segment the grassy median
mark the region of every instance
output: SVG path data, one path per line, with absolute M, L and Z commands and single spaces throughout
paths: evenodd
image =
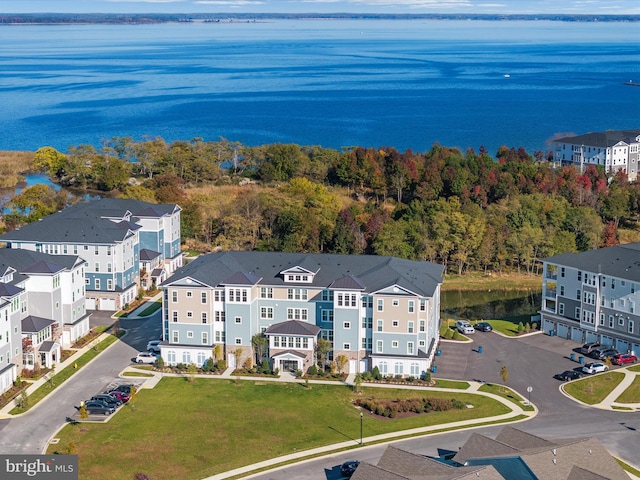
M 106 424 L 81 423 L 65 427 L 58 435 L 59 442 L 49 447 L 49 453 L 78 452 L 80 479 L 104 478 L 130 480 L 137 473 L 144 473 L 155 480 L 170 479 L 198 479 L 264 460 L 316 447 L 352 440 L 355 447 L 360 437 L 360 411 L 351 404 L 357 396 L 395 399 L 419 397 L 455 398 L 474 408 L 388 419 L 365 413 L 363 424 L 363 437 L 427 426 L 508 413 L 507 407 L 487 397 L 460 392 L 448 393 L 420 390 L 364 388 L 362 395 L 356 395 L 346 386 L 310 385 L 309 389 L 300 384 L 198 379 L 191 383 L 183 378 L 164 378 L 153 390 L 140 390 L 134 406 L 126 405 Z

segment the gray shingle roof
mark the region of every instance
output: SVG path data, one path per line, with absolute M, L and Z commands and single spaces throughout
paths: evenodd
M 132 199 L 115 199 L 107 198 L 89 202 L 76 204 L 36 222 L 24 226 L 17 230 L 0 235 L 0 241 L 40 241 L 54 243 L 105 244 L 122 241 L 127 238 L 129 230 L 140 229 L 139 225 L 135 224 L 136 213 L 140 212 L 140 217 L 159 217 L 176 211 L 179 207 L 174 204 L 157 205 Z M 132 217 L 130 222 L 123 219 L 127 213 L 131 213 Z M 109 219 L 119 219 L 122 221 L 116 222 Z
M 12 297 L 19 293 L 23 291 L 24 290 L 20 288 L 13 285 L 8 284 L 4 283 L 0 283 L 0 297 Z
M 41 331 L 47 327 L 51 325 L 57 323 L 53 320 L 47 319 L 40 317 L 30 315 L 22 320 L 21 324 L 23 333 L 36 333 Z
M 602 248 L 590 251 L 578 253 L 564 253 L 543 259 L 544 262 L 575 268 L 585 271 L 626 279 L 633 281 L 640 281 L 640 242 Z
M 145 261 L 149 261 L 154 259 L 162 255 L 158 252 L 152 250 L 146 249 L 141 249 L 140 252 L 140 260 Z
M 5 271 L 7 267 L 11 267 L 21 273 L 56 273 L 64 269 L 72 270 L 77 264 L 82 263 L 81 259 L 75 255 L 51 255 L 44 253 L 20 249 L 0 248 L 0 271 Z
M 248 272 L 260 279 L 259 285 L 278 286 L 288 285 L 280 272 L 296 266 L 302 266 L 311 271 L 317 271 L 312 284 L 295 284 L 299 286 L 327 288 L 337 280 L 350 275 L 358 280 L 367 292 L 374 292 L 396 284 L 419 295 L 427 297 L 433 296 L 438 286 L 443 280 L 443 266 L 434 263 L 419 261 L 413 261 L 384 256 L 289 253 L 277 252 L 259 252 L 255 251 L 243 252 L 230 251 L 214 253 L 202 256 L 176 271 L 163 285 L 169 285 L 189 277 L 212 287 L 219 286 L 232 275 L 238 272 Z
M 321 329 L 315 325 L 303 321 L 295 320 L 289 320 L 287 321 L 272 325 L 265 331 L 265 335 L 284 335 L 307 336 L 317 336 Z
M 41 352 L 50 352 L 56 349 L 57 345 L 58 347 L 60 345 L 55 342 L 51 341 L 43 341 L 40 346 L 38 350 Z
M 303 353 L 293 350 L 286 350 L 273 355 L 272 356 L 273 358 L 277 358 L 284 355 L 293 355 L 303 359 L 304 359 L 308 356 Z
M 632 143 L 634 138 L 640 135 L 640 129 L 634 129 L 630 130 L 623 130 L 599 132 L 592 132 L 580 135 L 556 139 L 554 142 L 561 143 L 599 147 L 605 148 L 613 146 L 619 142 Z
M 338 279 L 331 283 L 332 284 L 328 288 L 337 289 L 361 290 L 365 290 L 365 285 L 358 279 L 352 275 L 348 275 Z

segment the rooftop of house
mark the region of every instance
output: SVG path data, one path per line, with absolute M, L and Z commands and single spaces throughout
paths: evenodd
M 179 211 L 180 207 L 174 204 L 162 204 L 158 205 L 131 199 L 115 199 L 107 198 L 73 205 L 59 212 L 48 216 L 37 222 L 25 225 L 18 229 L 4 234 L 0 236 L 0 241 L 38 241 L 53 243 L 102 244 L 108 243 L 121 242 L 128 238 L 137 230 L 141 228 L 135 221 L 144 218 L 158 218 Z
M 584 271 L 626 279 L 633 281 L 640 281 L 640 242 L 636 242 L 617 246 L 607 247 L 580 253 L 565 253 L 542 259 L 547 263 L 574 268 Z
M 611 147 L 621 142 L 628 144 L 633 143 L 639 143 L 636 139 L 640 134 L 640 129 L 634 129 L 630 130 L 622 130 L 599 132 L 592 132 L 580 135 L 563 137 L 554 140 L 555 143 L 563 143 L 576 145 L 606 148 L 607 147 Z
M 394 480 L 446 480 L 478 478 L 488 480 L 576 480 L 627 480 L 628 476 L 607 450 L 594 438 L 567 439 L 554 441 L 541 438 L 507 425 L 494 440 L 478 433 L 473 433 L 453 458 L 458 465 L 446 463 L 439 458 L 431 458 L 402 450 L 392 446 L 388 446 L 376 466 L 362 462 L 351 479 L 355 480 L 363 480 L 372 478 Z
M 412 294 L 425 297 L 433 296 L 439 284 L 443 282 L 443 266 L 429 262 L 407 260 L 385 256 L 316 254 L 248 251 L 244 252 L 231 251 L 214 253 L 202 256 L 176 271 L 162 286 L 177 285 L 194 286 L 198 283 L 211 287 L 218 287 L 226 284 L 272 286 L 288 286 L 300 288 L 332 288 L 362 290 L 370 293 L 388 290 L 388 295 Z M 293 282 L 286 282 L 283 272 L 295 267 L 301 267 L 310 272 L 315 272 L 313 283 Z

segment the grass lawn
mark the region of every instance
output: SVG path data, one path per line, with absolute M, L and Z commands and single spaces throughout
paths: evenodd
M 183 378 L 166 377 L 152 390 L 140 390 L 134 408 L 126 405 L 106 424 L 84 423 L 66 426 L 58 435 L 59 443 L 49 447 L 48 453 L 64 453 L 71 443 L 80 460 L 79 479 L 105 478 L 129 480 L 140 471 L 156 480 L 199 479 L 263 460 L 320 446 L 352 440 L 355 447 L 360 435 L 360 411 L 351 404 L 356 394 L 347 386 L 312 385 L 309 390 L 300 384 L 197 379 L 191 384 Z M 363 433 L 365 437 L 389 432 L 507 413 L 509 409 L 494 400 L 473 394 L 395 389 L 378 389 L 364 387 L 362 397 L 390 398 L 435 397 L 459 399 L 475 408 L 392 419 L 380 419 L 365 413 Z
M 640 372 L 640 365 L 633 365 L 635 366 L 627 367 L 629 371 L 636 372 Z
M 143 317 L 148 316 L 154 313 L 158 310 L 162 308 L 162 301 L 161 299 L 154 302 L 142 311 L 142 312 L 138 315 Z
M 482 385 L 479 390 L 483 392 L 490 393 L 500 396 L 506 399 L 519 405 L 526 411 L 534 411 L 534 408 L 530 405 L 524 403 L 524 399 L 514 391 L 509 388 L 502 385 L 498 385 L 489 383 L 485 383 L 487 384 Z
M 542 283 L 539 275 L 534 275 L 520 274 L 515 272 L 502 274 L 494 273 L 489 276 L 479 272 L 471 272 L 461 276 L 450 274 L 446 274 L 444 282 L 442 286 L 442 290 L 484 291 L 489 288 L 500 290 L 518 290 L 529 289 L 539 291 Z
M 616 399 L 616 402 L 621 403 L 640 403 L 640 376 L 635 376 L 633 383 Z
M 624 374 L 619 372 L 609 372 L 593 376 L 569 383 L 564 386 L 565 392 L 580 401 L 587 404 L 592 405 L 600 402 L 624 379 Z

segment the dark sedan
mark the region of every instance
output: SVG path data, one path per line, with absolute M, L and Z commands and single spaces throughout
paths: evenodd
M 340 472 L 343 477 L 350 478 L 354 473 L 358 467 L 359 465 L 359 461 L 347 461 L 340 466 Z
M 91 399 L 91 401 L 100 401 L 116 408 L 120 406 L 123 402 L 121 400 L 110 394 L 101 394 L 97 395 L 94 395 Z
M 555 378 L 567 382 L 565 381 L 570 381 L 579 379 L 583 377 L 582 373 L 574 370 L 568 370 L 556 375 L 555 374 Z
M 482 332 L 491 332 L 493 329 L 490 323 L 486 322 L 479 322 L 473 327 L 477 330 L 478 330 Z
M 98 414 L 109 415 L 115 412 L 115 408 L 104 403 L 100 401 L 88 401 L 83 404 L 89 414 Z

